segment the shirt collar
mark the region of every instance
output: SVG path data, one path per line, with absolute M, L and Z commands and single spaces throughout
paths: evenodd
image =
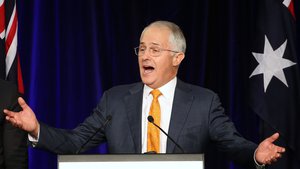
M 174 77 L 174 78 L 164 85 L 158 88 L 164 97 L 168 99 L 168 100 L 173 98 L 174 93 L 177 82 L 177 77 Z M 146 98 L 150 95 L 151 95 L 150 93 L 153 89 L 146 85 L 144 85 L 144 93 L 143 93 Z

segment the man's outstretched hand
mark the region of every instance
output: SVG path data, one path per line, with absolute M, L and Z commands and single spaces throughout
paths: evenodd
M 285 148 L 275 145 L 273 142 L 279 138 L 279 133 L 276 133 L 271 136 L 267 138 L 259 144 L 259 145 L 256 151 L 255 158 L 258 163 L 263 164 L 272 164 L 272 163 L 277 161 L 285 151 Z
M 3 111 L 6 115 L 6 120 L 10 122 L 12 125 L 17 127 L 28 132 L 31 136 L 37 138 L 39 130 L 39 123 L 34 113 L 31 108 L 27 105 L 23 98 L 19 97 L 18 100 L 18 102 L 22 109 L 23 110 L 19 112 L 15 112 L 5 109 Z

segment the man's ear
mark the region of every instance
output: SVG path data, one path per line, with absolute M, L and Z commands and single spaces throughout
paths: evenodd
M 183 59 L 184 59 L 185 55 L 183 52 L 178 52 L 180 53 L 176 53 L 176 54 L 173 58 L 173 66 L 179 66 Z

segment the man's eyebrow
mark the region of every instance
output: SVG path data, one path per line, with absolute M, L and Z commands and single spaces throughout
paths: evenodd
M 160 46 L 160 44 L 153 42 L 152 42 L 149 44 L 156 46 Z M 140 42 L 140 45 L 145 45 L 145 42 Z
M 160 46 L 160 44 L 152 42 L 151 44 L 156 46 Z

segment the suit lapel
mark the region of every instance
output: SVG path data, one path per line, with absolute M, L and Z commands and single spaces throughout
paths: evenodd
M 126 105 L 126 109 L 128 120 L 134 144 L 135 149 L 135 153 L 141 153 L 141 121 L 142 107 L 142 103 L 143 87 L 142 83 L 139 83 L 133 87 L 129 90 L 129 95 L 125 96 L 124 99 Z
M 178 79 L 176 87 L 175 92 L 172 109 L 172 111 L 169 129 L 168 133 L 178 144 L 179 136 L 183 128 L 189 113 L 191 105 L 194 99 L 190 92 L 190 88 L 183 82 Z M 173 143 L 168 139 L 167 144 L 167 153 L 173 153 L 175 148 L 175 144 Z

